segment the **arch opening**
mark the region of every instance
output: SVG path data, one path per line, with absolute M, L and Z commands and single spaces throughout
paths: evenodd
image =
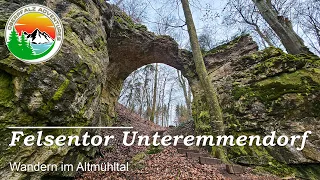
M 171 66 L 161 63 L 155 63 L 151 64 L 148 64 L 141 67 L 134 71 L 124 80 L 120 95 L 117 101 L 131 111 L 137 114 L 142 118 L 152 121 L 156 124 L 164 127 L 175 126 L 192 119 L 192 112 L 191 108 L 192 100 L 192 95 L 191 88 L 188 81 L 184 76 L 181 71 Z

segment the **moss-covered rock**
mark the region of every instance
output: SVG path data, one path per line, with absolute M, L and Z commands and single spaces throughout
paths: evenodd
M 14 97 L 14 93 L 13 82 L 12 76 L 7 73 L 3 72 L 0 72 L 0 106 L 4 107 L 8 107 L 13 106 L 12 104 L 12 100 Z
M 319 64 L 320 60 L 317 56 L 304 54 L 298 55 L 292 55 L 284 53 L 281 49 L 271 47 L 264 50 L 244 55 L 240 53 L 233 56 L 226 55 L 222 49 L 228 51 L 228 47 L 232 47 L 234 41 L 210 52 L 213 52 L 207 55 L 206 60 L 213 83 L 217 88 L 220 95 L 220 100 L 224 113 L 224 117 L 227 128 L 225 133 L 236 136 L 239 135 L 255 135 L 264 136 L 268 134 L 272 131 L 276 131 L 277 135 L 285 134 L 289 136 L 300 134 L 308 130 L 313 132 L 309 138 L 307 145 L 303 151 L 298 151 L 293 147 L 266 147 L 268 148 L 254 146 L 232 147 L 227 147 L 228 158 L 232 161 L 244 165 L 257 166 L 257 171 L 267 171 L 280 176 L 297 177 L 301 177 L 314 179 L 320 177 L 318 173 L 315 169 L 310 167 L 320 167 L 319 155 L 320 123 L 319 109 L 320 91 L 320 76 L 319 72 L 320 68 Z M 219 66 L 210 66 L 210 61 L 215 62 L 220 62 Z M 196 123 L 200 127 L 207 127 L 209 123 L 200 124 Z M 205 114 L 203 110 L 198 112 L 196 117 Z M 305 170 L 302 164 L 307 164 Z
M 107 47 L 107 38 L 112 22 L 112 15 L 110 7 L 103 1 L 85 0 L 81 1 L 57 1 L 39 2 L 47 5 L 57 13 L 63 22 L 65 38 L 60 52 L 49 61 L 43 64 L 29 65 L 18 60 L 8 52 L 5 45 L 2 29 L 0 33 L 0 136 L 5 138 L 0 139 L 0 179 L 17 179 L 22 178 L 39 179 L 45 175 L 47 179 L 51 175 L 55 177 L 73 177 L 76 172 L 48 174 L 48 172 L 12 172 L 7 163 L 14 160 L 22 163 L 34 163 L 34 162 L 59 164 L 63 162 L 68 163 L 77 163 L 94 157 L 97 149 L 92 147 L 86 148 L 64 147 L 39 147 L 35 146 L 26 147 L 21 144 L 13 147 L 7 147 L 12 137 L 11 132 L 7 127 L 14 126 L 103 126 L 112 123 L 115 111 L 114 106 L 120 92 L 121 81 L 108 76 L 107 68 L 109 63 L 109 55 Z M 11 13 L 29 1 L 21 2 L 0 1 L 0 30 Z M 60 130 L 43 130 L 43 135 L 81 135 L 85 132 L 79 129 Z M 119 87 L 102 96 L 102 92 L 112 84 Z M 25 135 L 35 134 L 37 130 L 23 130 Z M 108 109 L 103 105 L 108 102 Z M 89 131 L 94 134 L 100 132 Z

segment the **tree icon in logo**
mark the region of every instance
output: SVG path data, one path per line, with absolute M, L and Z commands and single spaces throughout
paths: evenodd
M 9 40 L 7 44 L 8 47 L 11 52 L 12 53 L 17 57 L 21 59 L 29 60 L 38 59 L 38 58 L 46 56 L 52 49 L 54 45 L 54 43 L 51 44 L 49 48 L 47 48 L 47 50 L 40 54 L 36 54 L 32 46 L 31 47 L 31 42 L 26 38 L 25 33 L 20 33 L 23 35 L 19 36 L 15 28 L 13 28 L 9 37 Z

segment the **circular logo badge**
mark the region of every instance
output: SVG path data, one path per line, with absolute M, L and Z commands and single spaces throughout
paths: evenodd
M 64 35 L 63 27 L 62 23 L 60 19 L 55 12 L 48 8 L 48 7 L 36 4 L 31 4 L 22 7 L 15 11 L 10 17 L 6 24 L 5 31 L 5 38 L 7 46 L 10 51 L 15 57 L 24 62 L 29 63 L 40 63 L 48 60 L 54 56 L 59 50 L 62 44 Z

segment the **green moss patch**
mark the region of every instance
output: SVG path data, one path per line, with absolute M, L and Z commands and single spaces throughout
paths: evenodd
M 281 55 L 285 54 L 281 49 L 273 47 L 269 47 L 262 51 L 259 51 L 255 53 L 245 56 L 241 58 L 241 61 L 264 61 L 271 58 L 275 57 L 279 57 Z
M 55 93 L 52 98 L 55 102 L 56 101 L 58 100 L 63 96 L 64 92 L 68 86 L 70 82 L 70 80 L 66 79 L 61 85 Z
M 301 165 L 292 165 L 291 168 L 294 168 L 296 171 L 296 177 L 301 177 L 307 179 L 314 180 L 318 180 L 320 177 L 320 164 L 305 164 Z
M 257 98 L 262 102 L 268 102 L 276 100 L 280 97 L 285 94 L 292 93 L 309 93 L 316 90 L 320 90 L 320 74 L 313 71 L 305 70 L 301 70 L 291 73 L 285 73 L 280 76 L 269 78 L 256 83 L 252 85 L 242 87 L 238 86 L 234 87 L 233 92 L 233 97 L 237 100 L 242 97 L 249 99 Z
M 13 85 L 12 80 L 12 76 L 4 72 L 0 71 L 0 104 L 1 106 L 8 107 L 10 103 L 14 97 Z
M 293 177 L 305 179 L 314 180 L 318 180 L 320 176 L 320 165 L 318 164 L 313 164 L 293 165 L 289 165 L 280 163 L 276 161 L 271 161 L 268 166 L 259 166 L 254 169 L 254 172 L 256 172 L 259 174 L 265 172 L 270 173 L 276 175 L 280 177 Z
M 149 146 L 149 147 L 146 153 L 149 154 L 156 154 L 161 152 L 162 150 L 163 149 L 159 146 L 156 146 L 153 145 Z
M 307 54 L 293 55 L 284 53 L 281 49 L 272 47 L 257 52 L 241 58 L 240 61 L 236 62 L 239 66 L 247 67 L 247 64 L 256 64 L 248 72 L 248 74 L 253 75 L 259 75 L 264 74 L 267 76 L 273 76 L 280 73 L 284 73 L 293 72 L 305 68 L 309 68 L 314 67 L 320 69 L 320 61 L 319 57 L 312 55 Z
M 2 20 L 0 20 L 0 29 L 5 29 L 6 21 Z
M 280 162 L 274 161 L 272 162 L 270 162 L 268 166 L 259 166 L 255 168 L 253 172 L 255 172 L 259 174 L 262 173 L 264 174 L 265 172 L 270 173 L 274 175 L 276 175 L 280 177 L 295 177 L 296 172 L 295 168 L 293 168 L 287 165 L 279 163 Z
M 147 155 L 143 152 L 137 154 L 132 158 L 131 163 L 132 168 L 139 169 L 143 169 L 145 167 L 145 163 L 144 160 L 146 156 Z

